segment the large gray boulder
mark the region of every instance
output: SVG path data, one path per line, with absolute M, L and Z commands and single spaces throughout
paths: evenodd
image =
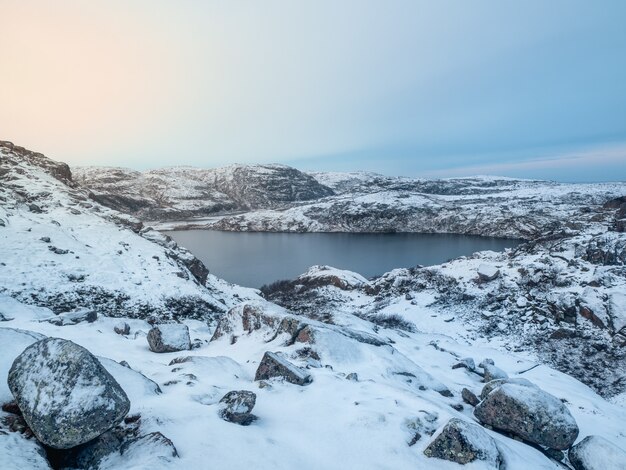
M 576 422 L 565 405 L 557 398 L 542 390 L 533 384 L 513 383 L 504 383 L 491 391 L 474 409 L 474 414 L 482 424 L 488 425 L 497 430 L 510 433 L 530 442 L 553 449 L 563 450 L 569 448 L 576 440 L 579 430 Z
M 484 461 L 490 467 L 496 469 L 500 468 L 502 460 L 500 453 L 493 438 L 487 434 L 485 430 L 478 425 L 454 418 L 446 424 L 442 430 L 431 442 L 424 451 L 425 456 L 447 460 L 461 464 L 466 464 L 477 460 Z
M 159 353 L 174 352 L 191 349 L 191 344 L 188 327 L 183 324 L 161 324 L 153 327 L 149 332 L 147 336 L 147 340 L 151 351 Z
M 577 470 L 621 470 L 626 469 L 626 454 L 623 450 L 607 440 L 599 436 L 593 435 L 588 436 L 569 450 L 568 455 L 571 464 Z
M 8 385 L 26 421 L 33 432 L 42 443 L 57 449 L 65 449 L 73 447 L 93 439 L 119 423 L 129 411 L 130 402 L 124 391 L 111 375 L 88 350 L 70 341 L 57 338 L 47 338 L 32 344 L 15 359 L 8 375 Z
M 303 386 L 311 383 L 312 379 L 311 375 L 306 370 L 296 366 L 278 354 L 267 351 L 264 355 L 260 364 L 256 372 L 255 380 L 266 380 L 274 378 L 280 378 L 290 383 Z

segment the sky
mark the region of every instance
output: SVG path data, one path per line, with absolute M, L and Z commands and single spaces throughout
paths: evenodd
M 438 177 L 485 174 L 573 181 L 626 181 L 626 3 L 622 0 L 583 1 L 573 0 L 340 0 L 295 1 L 291 0 L 131 0 L 0 0 L 0 137 L 73 165 L 125 166 L 140 169 L 179 165 L 213 167 L 236 163 L 285 163 L 304 170 L 343 171 L 372 171 L 392 175 Z

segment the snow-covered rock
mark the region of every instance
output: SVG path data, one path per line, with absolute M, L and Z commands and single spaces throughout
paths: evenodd
M 304 369 L 297 367 L 286 359 L 275 353 L 267 351 L 263 357 L 256 372 L 255 380 L 267 380 L 275 378 L 279 378 L 296 385 L 306 385 L 312 382 L 312 376 Z
M 569 450 L 568 455 L 569 460 L 575 470 L 622 470 L 626 468 L 626 452 L 607 440 L 597 435 L 592 435 L 585 438 Z
M 423 452 L 429 457 L 447 460 L 461 464 L 466 464 L 477 460 L 486 462 L 488 468 L 498 470 L 502 461 L 500 453 L 493 438 L 489 436 L 485 430 L 478 425 L 453 417 L 440 431 Z
M 47 338 L 34 343 L 16 358 L 8 374 L 8 384 L 26 421 L 33 432 L 42 443 L 58 449 L 70 448 L 86 442 L 98 436 L 120 422 L 129 411 L 130 403 L 124 391 L 115 380 L 92 354 L 84 348 L 70 341 L 56 338 Z
M 563 450 L 569 448 L 575 441 L 579 432 L 578 425 L 568 409 L 559 399 L 535 386 L 529 386 L 516 383 L 504 383 L 489 393 L 474 409 L 474 414 L 479 421 L 498 430 L 509 432 L 533 443 L 554 449 Z
M 174 352 L 191 349 L 191 344 L 188 327 L 183 324 L 162 324 L 157 325 L 150 329 L 147 336 L 147 340 L 151 351 L 159 353 Z
M 250 391 L 241 390 L 239 391 L 231 391 L 221 398 L 219 403 L 220 407 L 219 414 L 221 418 L 227 421 L 245 426 L 250 424 L 257 419 L 251 412 L 256 403 L 256 394 Z
M 479 279 L 485 282 L 491 281 L 497 278 L 500 274 L 500 270 L 496 267 L 491 265 L 485 264 L 481 264 L 478 268 L 477 272 Z

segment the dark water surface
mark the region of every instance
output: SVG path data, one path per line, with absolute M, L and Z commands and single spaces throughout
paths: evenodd
M 410 234 L 404 233 L 382 234 L 330 233 L 304 233 L 228 232 L 204 230 L 168 231 L 173 239 L 188 249 L 210 269 L 211 273 L 226 280 L 240 285 L 257 288 L 265 284 L 284 279 L 293 279 L 313 265 L 328 265 L 357 272 L 366 277 L 379 275 L 396 268 L 440 264 L 453 258 L 485 250 L 501 251 L 519 244 L 519 240 L 448 234 Z

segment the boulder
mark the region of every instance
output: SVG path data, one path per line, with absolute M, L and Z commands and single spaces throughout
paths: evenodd
M 191 344 L 188 327 L 183 324 L 161 324 L 153 327 L 148 333 L 147 338 L 150 350 L 157 353 L 173 352 L 191 349 Z
M 57 338 L 47 338 L 32 344 L 15 359 L 8 375 L 8 384 L 27 423 L 40 442 L 57 449 L 67 449 L 84 443 L 100 435 L 120 422 L 130 409 L 130 402 L 124 391 L 111 375 L 88 350 L 70 341 Z
M 305 370 L 296 366 L 278 354 L 267 351 L 264 355 L 256 372 L 255 380 L 267 380 L 273 378 L 281 378 L 290 383 L 298 385 L 306 385 L 312 382 L 312 376 Z
M 565 405 L 559 399 L 535 386 L 516 383 L 503 383 L 490 392 L 474 409 L 474 414 L 482 424 L 486 424 L 497 430 L 510 433 L 532 443 L 551 448 L 561 450 L 569 448 L 576 440 L 579 430 L 576 422 Z
M 626 452 L 607 440 L 599 436 L 592 435 L 585 438 L 569 450 L 568 455 L 571 464 L 575 470 L 621 470 L 626 469 Z
M 111 453 L 102 459 L 98 465 L 97 470 L 140 469 L 149 469 L 178 468 L 174 460 L 178 458 L 178 453 L 172 441 L 159 432 L 154 432 L 126 440 L 121 446 L 119 450 Z
M 250 391 L 240 390 L 242 391 L 229 391 L 220 401 L 219 416 L 226 421 L 246 426 L 250 424 L 258 418 L 250 413 L 256 404 L 256 394 Z
M 486 264 L 480 264 L 477 271 L 478 276 L 480 281 L 484 282 L 488 282 L 496 279 L 500 274 L 499 269 L 494 266 Z
M 464 358 L 462 359 L 457 363 L 452 366 L 452 369 L 465 368 L 473 372 L 476 368 L 475 363 L 473 359 L 468 357 L 469 358 Z
M 459 419 L 453 418 L 444 426 L 442 430 L 431 442 L 424 451 L 424 454 L 429 457 L 442 459 L 462 464 L 466 464 L 477 460 L 485 462 L 490 468 L 499 469 L 502 459 L 494 439 L 488 435 L 486 431 L 478 425 L 464 421 Z

